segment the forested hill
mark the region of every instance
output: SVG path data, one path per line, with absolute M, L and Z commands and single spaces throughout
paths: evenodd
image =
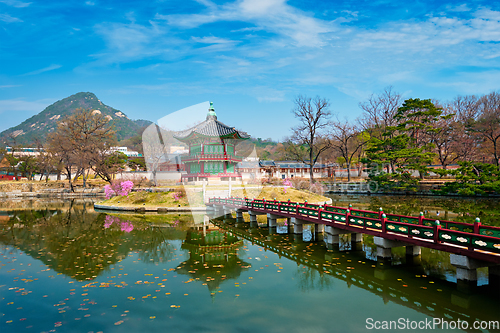
M 66 116 L 72 113 L 75 109 L 82 108 L 86 109 L 97 110 L 110 119 L 115 130 L 119 141 L 132 137 L 138 134 L 142 128 L 152 123 L 146 120 L 131 120 L 122 112 L 104 104 L 97 98 L 95 94 L 88 92 L 80 92 L 56 102 L 46 108 L 41 112 L 18 125 L 10 128 L 0 133 L 0 142 L 5 145 L 15 144 L 25 146 L 34 146 L 36 139 L 44 143 L 48 133 L 55 131 L 58 123 Z

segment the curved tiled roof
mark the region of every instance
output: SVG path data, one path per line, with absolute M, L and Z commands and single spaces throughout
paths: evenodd
M 177 132 L 173 135 L 176 139 L 181 140 L 189 138 L 194 133 L 204 136 L 217 137 L 233 137 L 237 138 L 246 139 L 250 137 L 246 132 L 236 130 L 234 127 L 230 127 L 217 120 L 217 117 L 213 115 L 208 115 L 205 121 L 187 130 Z

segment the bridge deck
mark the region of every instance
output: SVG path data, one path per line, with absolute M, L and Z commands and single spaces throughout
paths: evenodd
M 210 198 L 207 206 L 225 206 L 229 208 L 262 213 L 267 213 L 287 218 L 296 218 L 308 223 L 317 223 L 348 231 L 369 234 L 391 240 L 400 241 L 413 245 L 420 246 L 462 255 L 498 264 L 500 263 L 500 227 L 484 226 L 479 221 L 473 224 L 450 221 L 437 221 L 420 216 L 416 217 L 392 214 L 385 214 L 381 211 L 377 212 L 332 206 L 305 203 L 260 200 L 256 199 L 252 200 L 244 198 Z

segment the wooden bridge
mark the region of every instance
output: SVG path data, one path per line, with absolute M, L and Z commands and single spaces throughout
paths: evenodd
M 234 219 L 216 218 L 210 221 L 223 229 L 262 247 L 266 251 L 270 251 L 306 267 L 317 272 L 319 276 L 329 275 L 336 279 L 344 281 L 350 288 L 351 284 L 381 297 L 385 303 L 390 301 L 413 309 L 434 318 L 447 318 L 454 321 L 461 320 L 468 321 L 471 315 L 470 311 L 477 311 L 473 316 L 480 320 L 496 320 L 498 316 L 496 306 L 492 306 L 490 312 L 486 313 L 468 305 L 471 301 L 473 294 L 459 292 L 454 290 L 453 283 L 446 281 L 436 281 L 437 287 L 447 291 L 438 297 L 429 298 L 422 290 L 421 284 L 394 284 L 395 279 L 410 280 L 415 279 L 415 271 L 419 274 L 425 274 L 425 270 L 419 270 L 416 265 L 411 268 L 402 270 L 395 270 L 386 265 L 374 267 L 365 263 L 366 258 L 358 252 L 351 252 L 349 256 L 344 257 L 340 251 L 314 251 L 306 255 L 302 250 L 306 250 L 309 243 L 298 243 L 282 234 L 270 234 L 260 228 L 244 227 L 238 227 Z M 463 309 L 466 303 L 470 314 L 465 314 Z M 450 294 L 452 299 L 445 296 Z M 367 270 L 367 266 L 372 268 Z
M 391 248 L 405 246 L 408 255 L 420 255 L 420 247 L 425 247 L 450 253 L 450 261 L 457 269 L 457 280 L 477 281 L 477 274 L 476 269 L 480 267 L 489 267 L 490 280 L 500 280 L 500 228 L 482 225 L 478 218 L 474 224 L 450 221 L 441 221 L 425 218 L 422 213 L 417 217 L 392 214 L 385 214 L 381 208 L 379 212 L 338 207 L 335 206 L 285 201 L 272 201 L 243 198 L 210 198 L 207 207 L 226 214 L 234 210 L 241 219 L 243 212 L 249 212 L 251 221 L 256 221 L 256 215 L 267 215 L 268 223 L 270 227 L 276 226 L 276 219 L 285 218 L 294 226 L 294 233 L 302 233 L 302 224 L 315 224 L 315 230 L 321 232 L 323 228 L 326 235 L 326 242 L 330 244 L 338 244 L 340 234 L 351 234 L 351 238 L 354 242 L 362 240 L 362 234 L 374 235 L 374 241 L 377 246 L 377 256 L 381 258 L 391 258 Z

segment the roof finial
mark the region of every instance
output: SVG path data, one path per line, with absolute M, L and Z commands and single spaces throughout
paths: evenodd
M 210 102 L 210 106 L 208 111 L 209 111 L 207 115 L 207 119 L 214 117 L 216 120 L 217 118 L 214 107 L 213 106 L 213 102 Z

